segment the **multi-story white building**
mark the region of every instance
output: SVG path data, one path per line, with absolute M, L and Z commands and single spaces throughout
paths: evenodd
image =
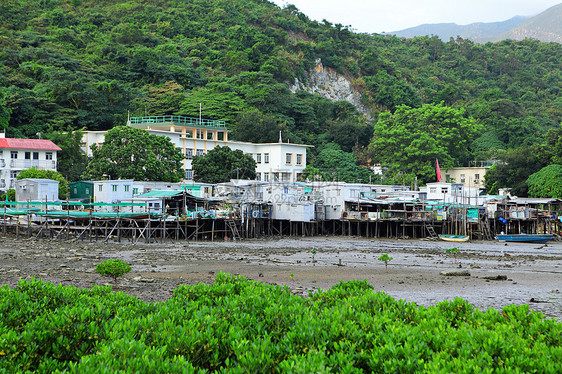
M 306 151 L 309 145 L 286 143 L 280 141 L 276 143 L 265 143 L 261 144 L 228 140 L 228 131 L 224 121 L 201 120 L 197 118 L 174 116 L 158 116 L 154 117 L 133 117 L 129 119 L 128 125 L 147 130 L 152 134 L 168 137 L 176 147 L 180 148 L 186 157 L 184 161 L 185 180 L 190 181 L 194 178 L 191 165 L 193 156 L 202 156 L 217 146 L 227 146 L 234 150 L 241 150 L 246 154 L 252 155 L 257 165 L 256 172 L 258 180 L 267 181 L 278 181 L 295 182 L 301 180 L 301 175 L 306 165 Z M 100 146 L 104 141 L 106 131 L 85 131 L 83 137 L 83 149 L 90 157 L 92 154 L 90 146 L 94 144 Z M 244 176 L 244 170 L 234 170 L 231 178 L 236 179 Z
M 62 150 L 51 141 L 46 139 L 29 139 L 5 138 L 5 133 L 0 133 L 0 190 L 6 190 L 15 187 L 15 182 L 18 174 L 23 170 L 33 167 L 46 170 L 57 170 L 57 152 Z

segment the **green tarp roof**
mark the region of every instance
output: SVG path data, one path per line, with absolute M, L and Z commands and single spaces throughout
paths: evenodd
M 51 218 L 70 218 L 77 219 L 100 218 L 108 219 L 123 218 L 141 218 L 150 215 L 150 217 L 159 217 L 163 215 L 155 212 L 146 213 L 148 212 L 122 212 L 118 213 L 110 212 L 92 212 L 70 211 L 52 211 L 44 212 L 40 212 L 34 212 L 35 215 L 41 216 L 45 216 Z
M 24 207 L 28 205 L 33 206 L 37 205 L 46 206 L 102 206 L 112 206 L 116 207 L 135 206 L 146 206 L 146 202 L 128 203 L 130 202 L 110 203 L 93 203 L 74 201 L 68 201 L 70 202 L 63 201 L 49 202 L 31 201 L 29 202 L 0 202 L 0 207 L 9 206 L 22 206 Z
M 178 195 L 183 194 L 184 191 L 180 190 L 152 190 L 152 191 L 136 196 L 139 198 L 157 198 L 170 197 Z

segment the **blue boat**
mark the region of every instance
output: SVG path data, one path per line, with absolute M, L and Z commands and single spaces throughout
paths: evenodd
M 508 242 L 516 242 L 537 243 L 545 243 L 552 239 L 553 239 L 554 235 L 548 234 L 513 234 L 509 235 L 498 235 L 496 236 L 498 240 Z

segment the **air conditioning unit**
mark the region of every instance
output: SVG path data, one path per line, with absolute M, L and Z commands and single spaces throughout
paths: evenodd
M 475 184 L 479 184 L 479 179 L 475 179 L 474 182 Z

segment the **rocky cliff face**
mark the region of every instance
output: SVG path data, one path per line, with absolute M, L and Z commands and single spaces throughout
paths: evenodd
M 337 101 L 344 100 L 352 104 L 362 113 L 371 119 L 372 117 L 371 110 L 361 103 L 361 93 L 353 87 L 351 81 L 331 68 L 325 68 L 322 64 L 321 60 L 317 59 L 315 68 L 309 74 L 309 78 L 307 82 L 301 82 L 297 79 L 289 87 L 293 93 L 299 90 L 303 90 L 312 93 L 316 93 L 332 101 Z

